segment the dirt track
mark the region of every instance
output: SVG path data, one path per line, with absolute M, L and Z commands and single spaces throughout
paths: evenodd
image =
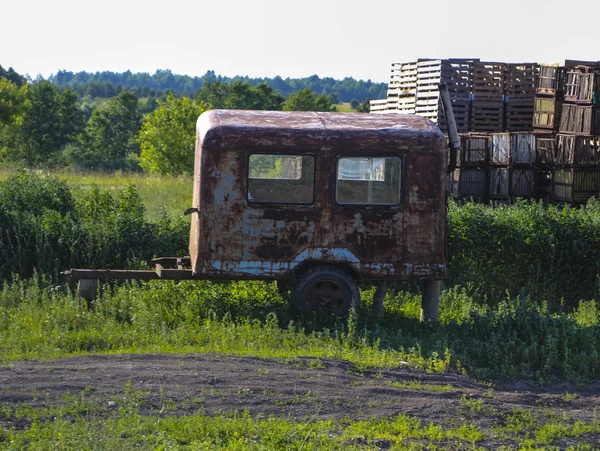
M 115 409 L 123 401 L 129 380 L 132 389 L 147 392 L 141 413 L 156 414 L 167 406 L 170 414 L 185 414 L 201 412 L 213 414 L 247 410 L 252 414 L 275 415 L 299 420 L 309 418 L 318 419 L 386 417 L 404 413 L 419 418 L 426 425 L 431 422 L 446 425 L 468 422 L 485 429 L 516 408 L 533 409 L 549 408 L 559 415 L 566 413 L 570 418 L 591 421 L 596 408 L 600 409 L 600 383 L 591 384 L 581 389 L 565 384 L 541 390 L 524 383 L 498 384 L 492 389 L 465 376 L 453 373 L 429 374 L 408 368 L 360 373 L 350 363 L 302 358 L 289 362 L 217 355 L 92 355 L 50 360 L 15 361 L 0 368 L 0 405 L 23 403 L 40 406 L 63 401 L 66 394 L 79 395 L 87 389 L 87 399 Z M 590 443 L 600 446 L 600 437 L 593 437 Z M 6 421 L 0 421 L 4 427 L 19 426 Z M 503 443 L 478 444 L 492 448 Z M 565 392 L 578 395 L 566 397 Z

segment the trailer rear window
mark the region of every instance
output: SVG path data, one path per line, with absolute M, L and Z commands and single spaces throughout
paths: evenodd
M 336 201 L 340 204 L 388 205 L 398 205 L 400 201 L 401 159 L 397 157 L 378 158 L 360 157 L 352 158 L 339 158 L 337 166 L 336 189 Z
M 307 204 L 313 203 L 314 197 L 314 191 L 315 165 L 313 156 L 280 155 L 264 154 L 251 154 L 249 159 L 248 189 L 247 196 L 248 201 L 258 203 L 274 203 Z

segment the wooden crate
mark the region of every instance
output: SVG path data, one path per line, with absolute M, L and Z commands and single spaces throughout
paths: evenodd
M 561 117 L 560 121 L 559 132 L 566 133 L 584 135 L 593 135 L 600 134 L 600 114 L 598 114 L 598 108 L 593 105 L 587 106 L 564 103 L 562 107 Z
M 552 198 L 557 201 L 561 201 L 575 203 L 584 203 L 592 197 L 598 197 L 600 193 L 600 171 L 596 170 L 568 168 L 554 170 L 552 176 Z
M 496 101 L 502 101 L 504 96 L 505 64 L 496 62 L 480 62 L 478 61 L 473 63 L 473 68 L 472 93 L 475 100 Z
M 497 132 L 504 131 L 504 101 L 484 101 L 476 99 L 471 102 L 471 107 L 470 130 L 474 132 Z
M 489 176 L 488 199 L 505 200 L 510 197 L 510 186 L 509 167 L 489 167 Z
M 525 98 L 523 97 L 519 98 L 507 98 L 507 102 L 505 104 L 505 129 L 508 131 L 533 131 L 533 125 L 535 101 L 535 97 Z
M 539 66 L 536 89 L 537 94 L 556 96 L 560 94 L 562 81 L 563 68 L 557 65 L 547 65 L 543 64 Z
M 490 154 L 489 157 L 490 164 L 497 165 L 507 165 L 510 163 L 511 147 L 511 137 L 510 133 L 493 133 L 491 136 Z
M 461 167 L 460 170 L 459 193 L 459 197 L 466 199 L 481 200 L 486 200 L 487 178 L 487 168 L 473 168 Z
M 596 136 L 582 136 L 558 134 L 557 139 L 555 165 L 578 167 L 595 166 L 600 166 L 600 137 Z
M 559 115 L 561 103 L 554 97 L 546 97 L 536 96 L 534 103 L 533 128 L 538 129 L 557 130 L 558 128 L 560 113 Z
M 446 123 L 439 92 L 439 83 L 445 83 L 448 88 L 452 104 L 458 131 L 465 132 L 469 131 L 470 109 L 470 95 L 472 64 L 472 60 L 419 60 L 417 64 L 417 88 L 415 108 L 415 114 L 426 117 L 439 124 L 443 131 L 447 130 Z
M 600 95 L 600 74 L 592 72 L 584 73 L 583 69 L 567 71 L 564 98 L 565 102 L 573 102 L 579 104 L 584 104 L 591 105 L 595 99 Z
M 532 133 L 511 133 L 510 156 L 510 160 L 512 165 L 528 165 L 533 166 L 536 162 L 536 136 Z
M 461 140 L 461 149 L 462 151 L 461 164 L 465 166 L 470 166 L 485 167 L 489 161 L 490 143 L 490 135 L 486 134 L 477 134 L 471 133 L 460 136 Z
M 417 82 L 417 62 L 409 62 L 407 63 L 393 63 L 392 65 L 390 81 L 388 87 L 388 96 L 416 96 Z
M 517 198 L 529 198 L 535 196 L 535 172 L 533 168 L 507 167 L 509 166 L 499 167 L 490 166 L 489 171 L 489 177 L 488 198 L 496 200 L 507 200 Z
M 530 198 L 536 196 L 535 175 L 535 170 L 532 168 L 520 168 L 512 167 L 510 170 L 510 190 L 509 194 L 511 198 Z
M 536 162 L 539 169 L 549 169 L 554 167 L 556 158 L 555 154 L 556 152 L 556 135 L 552 134 L 536 134 L 535 140 Z
M 511 63 L 506 65 L 505 72 L 505 87 L 504 94 L 511 100 L 519 98 L 532 99 L 534 98 L 536 91 L 536 85 L 538 69 L 538 63 Z
M 464 100 L 451 98 L 452 106 L 458 133 L 465 133 L 469 131 L 471 114 L 471 104 L 470 100 Z M 438 111 L 438 118 L 437 122 L 443 132 L 447 132 L 447 125 L 445 116 L 443 112 L 443 108 L 440 99 L 437 111 Z

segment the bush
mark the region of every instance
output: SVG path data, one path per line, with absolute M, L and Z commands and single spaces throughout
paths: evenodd
M 507 291 L 512 297 L 524 293 L 536 300 L 548 300 L 553 308 L 565 302 L 570 306 L 576 305 L 579 300 L 595 297 L 600 266 L 600 202 L 592 201 L 585 207 L 554 206 L 536 202 L 519 201 L 513 205 L 485 205 L 473 203 L 459 204 L 450 201 L 448 210 L 449 236 L 449 285 L 458 284 L 469 288 L 469 292 L 489 301 L 496 299 L 503 299 Z
M 93 187 L 75 200 L 70 188 L 64 181 L 52 176 L 21 172 L 0 183 L 0 284 L 15 275 L 26 278 L 36 272 L 47 275 L 51 280 L 57 280 L 61 271 L 71 268 L 129 268 L 148 261 L 162 251 L 161 255 L 182 255 L 187 253 L 187 230 L 182 219 L 172 220 L 165 214 L 156 224 L 145 220 L 145 208 L 135 188 L 131 186 L 120 191 L 116 197 Z

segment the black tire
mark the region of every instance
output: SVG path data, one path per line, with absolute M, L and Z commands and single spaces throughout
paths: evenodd
M 297 280 L 293 293 L 293 297 L 298 306 L 305 311 L 309 311 L 314 310 L 320 313 L 332 313 L 336 315 L 347 315 L 352 308 L 358 310 L 360 303 L 360 293 L 356 284 L 350 275 L 342 269 L 335 267 L 314 267 L 303 273 Z

